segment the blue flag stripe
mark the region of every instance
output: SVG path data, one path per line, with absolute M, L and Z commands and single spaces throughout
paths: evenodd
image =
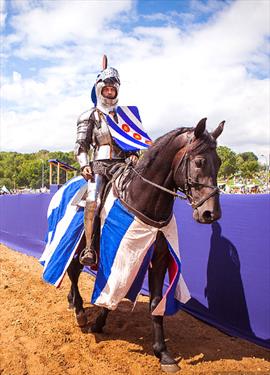
M 81 236 L 84 229 L 83 225 L 84 209 L 81 207 L 73 218 L 64 235 L 61 239 L 46 267 L 43 274 L 43 277 L 45 281 L 54 285 L 61 276 L 67 263 L 69 258 L 71 255 Z
M 144 148 L 148 146 L 148 145 L 144 144 L 146 143 L 141 142 L 130 136 L 125 132 L 118 127 L 110 117 L 111 116 L 107 116 L 107 119 L 110 126 L 119 134 L 128 140 L 133 142 L 134 143 L 140 145 L 138 146 L 143 146 Z
M 86 183 L 84 179 L 82 178 L 71 183 L 68 181 L 65 185 L 63 185 L 62 189 L 65 189 L 65 194 L 63 194 L 61 200 L 61 204 L 53 209 L 48 219 L 48 233 L 52 231 L 52 236 L 50 240 L 51 241 L 53 240 L 55 232 L 55 231 L 52 230 L 55 229 L 57 224 L 64 216 L 66 212 L 67 207 L 70 200 L 74 195 L 80 188 L 80 187 Z
M 138 117 L 138 119 L 141 123 L 141 120 L 139 112 L 137 107 L 135 106 L 128 106 L 129 109 L 133 114 L 137 119 Z
M 137 275 L 130 288 L 125 298 L 129 299 L 133 302 L 135 302 L 137 296 L 140 292 L 142 288 L 146 273 L 148 269 L 149 265 L 151 261 L 154 250 L 154 243 L 148 250 L 148 251 L 142 263 Z
M 137 125 L 133 123 L 133 122 L 126 114 L 122 109 L 123 108 L 119 107 L 117 108 L 117 112 L 127 124 L 133 128 L 136 132 L 144 137 L 149 140 L 151 140 L 149 136 L 141 129 L 137 127 Z M 129 109 L 131 108 L 129 107 L 128 107 Z
M 109 278 L 116 254 L 119 247 L 121 241 L 128 229 L 134 220 L 134 216 L 125 209 L 124 210 L 118 199 L 116 200 L 106 219 L 102 230 L 100 243 L 101 243 L 100 249 L 101 249 L 100 255 L 100 259 L 99 268 L 92 297 L 91 303 L 94 304 L 97 299 L 106 285 L 108 278 Z M 121 226 L 118 224 L 121 223 Z
M 137 151 L 142 149 L 140 146 L 140 148 L 133 146 L 130 145 L 125 143 L 114 137 L 113 138 L 116 143 L 122 150 L 127 151 Z
M 176 255 L 168 240 L 167 241 L 168 247 L 172 257 L 173 257 L 175 262 L 177 263 L 178 269 L 178 273 L 174 281 L 170 291 L 167 296 L 165 312 L 163 312 L 167 315 L 172 315 L 176 313 L 181 307 L 181 303 L 175 297 L 175 292 L 180 275 L 181 271 L 181 264 L 179 259 Z

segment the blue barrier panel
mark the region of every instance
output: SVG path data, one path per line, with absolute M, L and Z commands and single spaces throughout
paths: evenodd
M 184 308 L 198 317 L 233 335 L 245 338 L 263 346 L 270 347 L 270 199 L 270 195 L 221 195 L 222 219 L 211 225 L 203 225 L 196 223 L 192 218 L 192 209 L 181 202 L 176 202 L 175 213 L 178 222 L 180 249 L 183 262 L 183 274 L 188 287 L 191 292 L 192 298 Z
M 202 225 L 195 222 L 192 218 L 192 208 L 182 201 L 176 201 L 175 206 L 175 213 L 178 225 L 180 248 L 184 277 L 193 298 L 183 308 L 197 317 L 230 334 L 244 338 L 266 347 L 270 347 L 270 199 L 270 195 L 222 195 L 221 202 L 223 215 L 221 220 L 211 225 Z M 12 248 L 37 257 L 42 253 L 44 246 L 44 238 L 47 230 L 46 213 L 48 205 L 52 195 L 46 194 L 30 195 L 0 196 L 0 241 Z M 144 290 L 147 294 L 147 282 L 144 282 Z
M 21 194 L 17 195 L 4 195 L 0 196 L 0 242 L 1 242 L 14 249 L 36 257 L 39 257 L 44 248 L 44 242 L 47 229 L 47 209 L 52 196 L 49 194 Z

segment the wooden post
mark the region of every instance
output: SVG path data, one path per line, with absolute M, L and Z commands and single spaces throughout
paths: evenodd
M 52 163 L 50 163 L 49 179 L 49 184 L 52 185 Z
M 57 166 L 57 185 L 61 184 L 60 183 L 60 164 L 58 161 Z

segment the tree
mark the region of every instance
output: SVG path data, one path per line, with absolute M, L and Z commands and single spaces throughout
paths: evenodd
M 258 157 L 252 152 L 245 152 L 237 155 L 237 169 L 239 170 L 241 177 L 246 178 L 254 178 L 257 172 L 258 173 L 260 169 L 259 161 L 258 163 Z
M 57 159 L 75 167 L 79 170 L 79 166 L 74 157 L 74 153 L 72 151 L 68 152 L 50 152 L 46 150 L 40 150 L 39 152 L 24 154 L 13 152 L 0 152 L 0 186 L 5 185 L 8 189 L 27 187 L 36 188 L 40 188 L 42 184 L 42 169 L 44 172 L 44 180 L 45 186 L 49 187 L 49 168 L 48 159 Z M 61 176 L 63 177 L 61 181 L 63 184 L 65 181 L 65 176 Z M 70 178 L 74 175 L 70 172 L 69 176 Z
M 248 161 L 244 161 L 239 167 L 241 175 L 244 178 L 254 178 L 257 172 L 259 172 L 259 163 L 255 160 L 246 160 Z
M 238 154 L 243 160 L 244 162 L 247 161 L 258 161 L 258 157 L 252 152 L 245 152 Z
M 220 167 L 218 176 L 222 178 L 228 178 L 235 174 L 237 171 L 237 156 L 235 152 L 234 152 L 229 148 L 225 146 L 220 146 L 217 148 L 217 152 L 222 162 Z

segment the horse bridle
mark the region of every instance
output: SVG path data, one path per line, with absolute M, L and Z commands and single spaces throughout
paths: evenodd
M 125 170 L 129 169 L 143 181 L 163 191 L 172 195 L 177 198 L 184 199 L 188 199 L 190 204 L 194 210 L 202 205 L 203 203 L 216 194 L 219 194 L 219 187 L 200 183 L 196 181 L 192 180 L 190 173 L 190 161 L 192 137 L 184 150 L 180 149 L 174 158 L 171 171 L 174 176 L 182 165 L 182 162 L 185 169 L 185 173 L 184 188 L 177 187 L 175 191 L 166 188 L 160 185 L 155 183 L 148 179 L 144 177 L 133 167 L 131 163 L 126 165 L 119 169 L 119 173 L 116 172 L 110 182 L 112 183 L 115 193 L 120 200 L 126 208 L 132 212 L 140 219 L 147 224 L 155 227 L 160 228 L 167 225 L 170 221 L 172 217 L 173 211 L 166 220 L 158 221 L 153 220 L 146 216 L 142 213 L 126 202 L 122 194 L 123 190 L 123 186 L 121 187 L 117 186 L 116 180 L 122 175 Z M 194 201 L 190 192 L 192 187 L 196 187 L 199 186 L 205 187 L 213 189 L 208 195 L 197 202 Z M 181 191 L 184 195 L 178 193 L 177 190 Z M 177 159 L 180 154 L 179 161 Z M 183 155 L 180 153 L 183 152 Z
M 183 199 L 188 199 L 190 204 L 194 210 L 199 207 L 210 198 L 215 195 L 219 193 L 220 189 L 216 186 L 204 184 L 193 180 L 190 173 L 190 165 L 191 145 L 193 141 L 193 137 L 190 137 L 187 146 L 185 146 L 184 153 L 182 149 L 178 151 L 174 158 L 172 165 L 172 171 L 175 181 L 175 175 L 181 166 L 185 171 L 185 177 L 184 181 L 183 188 L 177 187 L 177 190 L 181 191 L 185 196 L 177 192 L 166 188 L 149 180 L 142 176 L 132 167 L 131 170 L 139 177 L 145 182 L 153 186 L 178 198 Z M 201 199 L 197 202 L 194 201 L 192 196 L 190 193 L 192 188 L 199 187 L 197 186 L 211 188 L 212 190 L 207 196 Z M 183 152 L 183 155 L 180 154 Z M 179 154 L 180 156 L 178 160 Z
M 182 167 L 185 172 L 184 175 L 185 176 L 184 181 L 183 188 L 177 187 L 177 190 L 183 192 L 188 199 L 193 209 L 197 209 L 199 207 L 210 198 L 215 195 L 219 193 L 220 189 L 217 186 L 201 183 L 192 179 L 190 171 L 190 167 L 191 145 L 194 140 L 191 136 L 187 145 L 185 148 L 184 153 L 181 149 L 175 156 L 172 164 L 173 166 L 173 177 L 175 182 L 175 176 L 178 172 L 179 168 Z M 195 188 L 198 187 L 205 187 L 213 190 L 203 198 L 196 202 L 194 201 L 192 195 L 190 194 L 191 188 Z M 175 167 L 175 161 L 180 153 L 183 152 L 183 155 L 179 159 Z

